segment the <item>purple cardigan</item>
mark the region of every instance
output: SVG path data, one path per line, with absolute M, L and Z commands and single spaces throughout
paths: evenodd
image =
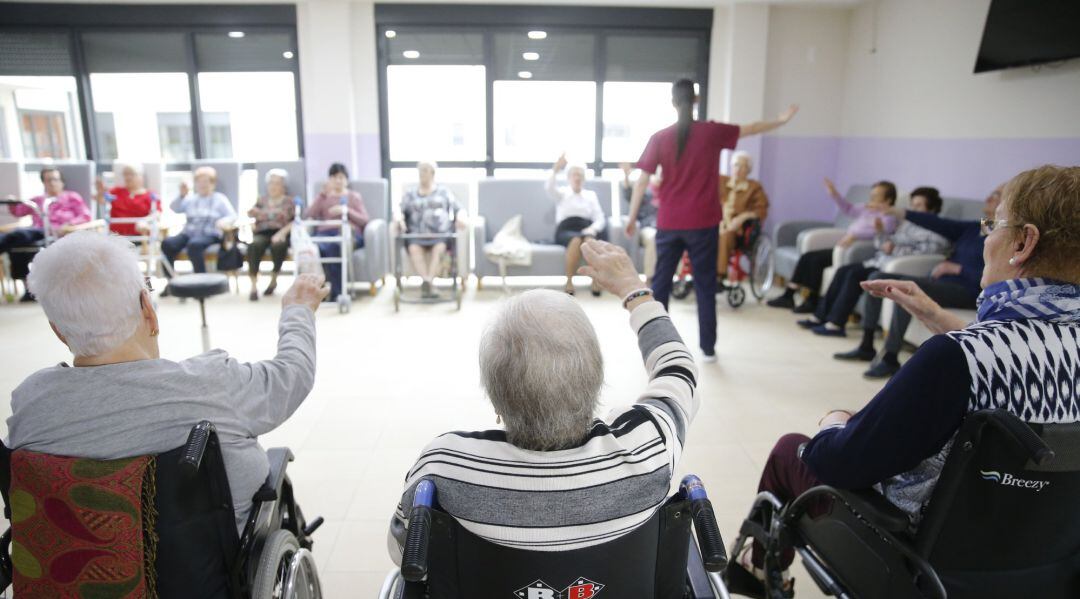
M 865 205 L 854 205 L 843 198 L 833 198 L 843 213 L 853 219 L 846 230 L 848 234 L 860 240 L 872 240 L 876 234 L 874 223 L 879 217 L 883 222 L 885 234 L 890 234 L 894 232 L 898 224 L 894 216 L 867 209 Z

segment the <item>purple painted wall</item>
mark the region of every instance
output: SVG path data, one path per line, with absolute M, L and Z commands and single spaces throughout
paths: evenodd
M 333 133 L 305 133 L 305 158 L 308 181 L 321 181 L 325 178 L 330 165 L 336 162 L 345 164 L 353 179 L 376 179 L 381 177 L 380 139 L 378 134 L 362 134 L 356 135 Z
M 866 138 L 765 136 L 761 145 L 761 157 L 755 175 L 763 184 L 771 202 L 768 230 L 778 222 L 796 219 L 831 220 L 837 211 L 825 195 L 822 180 L 825 175 L 833 178 L 841 192 L 854 184 L 866 184 L 883 178 L 891 180 L 904 190 L 925 184 L 938 187 L 945 196 L 982 199 L 995 187 L 1020 171 L 1044 164 L 1080 165 L 1080 138 L 974 139 Z

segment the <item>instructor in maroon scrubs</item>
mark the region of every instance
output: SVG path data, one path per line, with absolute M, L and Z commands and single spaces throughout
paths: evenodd
M 667 308 L 674 272 L 684 251 L 688 251 L 693 269 L 698 313 L 700 345 L 706 362 L 715 362 L 716 321 L 715 298 L 717 288 L 716 265 L 718 246 L 718 228 L 722 215 L 718 195 L 720 154 L 723 149 L 734 149 L 740 137 L 768 132 L 788 122 L 799 109 L 794 104 L 775 120 L 740 126 L 716 122 L 693 120 L 693 108 L 698 100 L 692 80 L 680 79 L 672 85 L 672 102 L 679 116 L 676 123 L 653 134 L 636 166 L 646 173 L 655 173 L 658 165 L 662 166 L 663 174 L 660 190 L 656 241 L 657 263 L 652 285 L 655 298 Z M 638 213 L 649 176 L 639 177 L 633 192 L 626 234 L 631 238 L 635 233 Z

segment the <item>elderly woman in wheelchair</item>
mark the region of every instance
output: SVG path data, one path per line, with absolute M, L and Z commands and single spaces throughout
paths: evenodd
M 736 541 L 734 555 L 749 541 L 753 549 L 729 566 L 726 576 L 732 591 L 756 596 L 791 597 L 791 581 L 784 572 L 797 550 L 816 583 L 828 594 L 849 597 L 1035 597 L 1057 599 L 1080 596 L 1080 520 L 1073 513 L 1080 480 L 1080 388 L 1080 261 L 1080 167 L 1045 166 L 1021 173 L 1006 184 L 996 215 L 983 221 L 985 265 L 976 323 L 970 324 L 937 305 L 911 281 L 875 280 L 862 283 L 868 292 L 894 301 L 924 322 L 935 333 L 868 404 L 855 414 L 839 410 L 826 415 L 814 438 L 793 434 L 782 437 L 770 454 L 759 484 L 760 494 Z
M 289 450 L 262 450 L 256 437 L 277 427 L 302 404 L 313 384 L 315 368 L 315 310 L 328 292 L 321 276 L 302 275 L 283 300 L 277 356 L 270 360 L 242 364 L 219 349 L 179 362 L 160 358 L 158 346 L 159 321 L 131 244 L 123 239 L 78 232 L 59 241 L 37 255 L 28 281 L 57 336 L 75 356 L 71 366 L 63 364 L 33 373 L 12 393 L 12 416 L 8 419 L 10 456 L 4 453 L 2 486 L 12 522 L 11 547 L 15 593 L 20 596 L 84 596 L 140 588 L 162 597 L 268 597 L 290 586 L 289 596 L 309 596 L 297 584 L 317 594 L 318 584 L 306 549 L 317 523 L 307 524 L 296 506 L 284 470 Z
M 697 523 L 706 567 L 717 570 L 727 561 L 700 480 L 688 479 L 680 495 L 669 500 L 668 493 L 686 435 L 698 408 L 695 364 L 663 307 L 651 297 L 623 249 L 593 239 L 581 245 L 588 265 L 580 271 L 622 300 L 643 357 L 649 383 L 635 403 L 615 409 L 605 421 L 594 417 L 604 376 L 599 341 L 585 313 L 571 296 L 547 290 L 530 291 L 507 299 L 484 332 L 480 348 L 481 379 L 503 429 L 478 432 L 453 432 L 437 437 L 424 451 L 406 477 L 405 490 L 390 527 L 390 552 L 402 571 L 390 573 L 383 596 L 483 597 L 516 596 L 524 598 L 591 597 L 605 587 L 611 597 L 682 597 L 686 587 L 690 519 Z M 698 551 L 694 552 L 699 587 L 714 597 Z

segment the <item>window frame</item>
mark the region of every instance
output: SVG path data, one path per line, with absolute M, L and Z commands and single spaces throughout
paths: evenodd
M 190 113 L 195 160 L 208 159 L 209 144 L 203 129 L 204 114 L 200 102 L 198 75 L 200 71 L 195 44 L 196 34 L 226 34 L 230 31 L 241 30 L 247 34 L 284 33 L 289 36 L 293 58 L 289 60 L 288 71 L 293 73 L 298 160 L 304 160 L 305 155 L 300 84 L 300 61 L 296 25 L 296 10 L 294 5 L 199 5 L 197 11 L 182 5 L 111 5 L 10 3 L 4 5 L 5 23 L 0 26 L 0 32 L 61 33 L 67 35 L 76 89 L 85 159 L 96 163 L 99 171 L 111 169 L 112 160 L 104 157 L 97 133 L 96 114 L 82 37 L 86 33 L 180 32 L 184 34 L 184 50 L 191 109 Z M 168 162 L 160 156 L 166 170 L 190 170 L 193 162 Z M 283 72 L 281 68 L 247 68 L 240 72 Z M 243 162 L 243 168 L 254 168 L 254 162 Z M 39 162 L 27 159 L 28 166 Z
M 707 109 L 708 69 L 712 24 L 712 10 L 629 8 L 614 12 L 608 9 L 568 7 L 523 7 L 501 6 L 498 15 L 474 6 L 440 6 L 437 20 L 421 5 L 376 5 L 376 40 L 382 174 L 388 179 L 392 169 L 413 167 L 416 162 L 391 159 L 387 78 L 387 69 L 390 64 L 387 30 L 421 31 L 425 33 L 480 33 L 483 37 L 483 64 L 486 74 L 486 145 L 485 160 L 439 160 L 439 156 L 425 157 L 437 160 L 441 168 L 483 168 L 490 178 L 496 169 L 549 169 L 551 162 L 497 161 L 494 155 L 494 92 L 495 72 L 494 39 L 496 34 L 541 29 L 550 33 L 590 33 L 596 36 L 593 55 L 595 95 L 594 158 L 586 165 L 599 177 L 604 169 L 617 168 L 618 162 L 603 161 L 604 103 L 603 85 L 607 80 L 607 36 L 656 38 L 667 36 L 695 37 L 699 40 L 695 80 L 699 85 L 699 118 L 706 119 Z

